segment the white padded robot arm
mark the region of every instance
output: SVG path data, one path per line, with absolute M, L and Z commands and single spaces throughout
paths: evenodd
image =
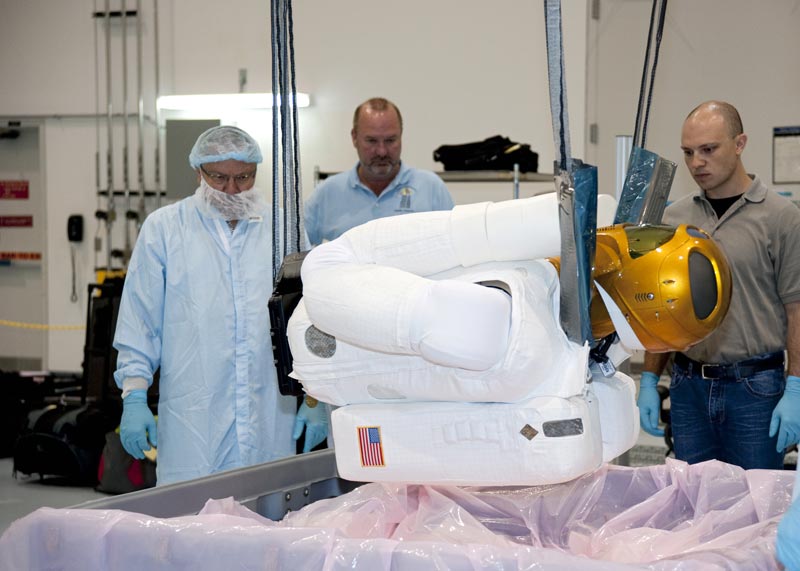
M 320 245 L 309 253 L 301 269 L 305 303 L 310 319 L 320 329 L 351 344 L 380 352 L 419 355 L 438 364 L 478 370 L 489 368 L 505 352 L 511 307 L 510 300 L 504 292 L 474 284 L 450 280 L 431 280 L 424 277 L 455 268 L 495 261 L 526 260 L 558 255 L 560 251 L 557 196 L 552 193 L 527 199 L 459 206 L 450 211 L 429 212 L 378 219 L 352 229 L 336 240 Z M 613 208 L 604 199 L 597 218 L 604 224 L 613 217 Z
M 377 219 L 350 230 L 337 240 L 348 240 L 348 245 L 337 253 L 324 246 L 316 248 L 303 265 L 304 284 L 316 268 L 347 261 L 363 264 L 374 264 L 396 268 L 421 276 L 427 276 L 461 266 L 466 267 L 493 261 L 528 260 L 560 255 L 560 237 L 557 196 L 554 192 L 529 198 L 493 203 L 488 202 L 457 206 L 453 210 L 420 213 Z M 598 200 L 598 226 L 612 225 L 616 204 L 615 200 L 608 195 L 599 195 Z
M 494 203 L 488 202 L 459 206 L 450 211 L 429 212 L 377 219 L 350 230 L 341 238 L 349 243 L 348 249 L 352 254 L 351 261 L 363 264 L 374 264 L 396 268 L 421 276 L 427 276 L 461 266 L 467 267 L 485 262 L 521 259 L 535 259 L 559 254 L 558 204 L 555 193 L 531 198 Z M 341 259 L 337 254 L 327 253 L 310 256 L 303 264 L 304 278 L 319 265 L 327 265 Z
M 435 364 L 474 370 L 486 370 L 501 358 L 506 346 L 511 312 L 511 298 L 504 292 L 474 284 L 453 280 L 434 281 L 393 267 L 359 263 L 346 233 L 342 238 L 321 245 L 309 254 L 303 265 L 304 301 L 310 318 L 317 328 L 353 345 L 384 353 L 418 355 Z M 306 264 L 311 259 L 314 264 L 311 272 L 306 273 Z

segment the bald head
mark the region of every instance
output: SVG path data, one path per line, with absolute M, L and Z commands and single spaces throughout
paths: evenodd
M 751 181 L 741 161 L 741 156 L 747 142 L 747 135 L 743 133 L 742 124 L 738 111 L 728 103 L 717 101 L 707 101 L 694 108 L 684 122 L 681 135 L 681 146 L 686 164 L 693 178 L 709 198 L 725 198 L 739 195 L 745 192 L 750 185 Z
M 686 119 L 687 122 L 694 119 L 701 120 L 707 120 L 714 116 L 718 116 L 725 126 L 730 136 L 735 137 L 743 133 L 743 127 L 740 115 L 736 108 L 729 103 L 723 101 L 711 100 L 700 104 L 690 112 Z

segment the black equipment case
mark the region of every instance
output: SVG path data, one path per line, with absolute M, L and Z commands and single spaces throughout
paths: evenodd
M 124 278 L 111 278 L 100 284 L 90 284 L 82 378 L 79 384 L 70 391 L 55 391 L 43 397 L 38 407 L 29 410 L 26 423 L 15 443 L 13 453 L 15 473 L 59 476 L 76 485 L 97 485 L 99 462 L 106 442 L 106 433 L 116 430 L 121 418 L 121 394 L 113 380 L 113 372 L 116 366 L 116 353 L 112 345 Z

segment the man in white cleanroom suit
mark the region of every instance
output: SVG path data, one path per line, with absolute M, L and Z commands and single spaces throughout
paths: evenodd
M 128 267 L 113 346 L 119 351 L 115 380 L 124 393 L 120 440 L 131 455 L 140 459 L 151 444 L 158 447 L 157 484 L 161 485 L 273 460 L 294 453 L 293 430 L 297 399 L 279 395 L 271 347 L 267 302 L 272 290 L 270 208 L 255 185 L 257 166 L 263 159 L 257 142 L 237 127 L 223 126 L 210 129 L 197 138 L 188 160 L 197 173 L 199 186 L 194 195 L 153 212 L 145 219 Z M 297 414 L 298 430 L 307 425 L 306 449 L 318 443 L 328 434 L 324 406 L 310 411 L 304 405 Z M 160 370 L 157 426 L 147 403 L 147 392 L 156 371 Z

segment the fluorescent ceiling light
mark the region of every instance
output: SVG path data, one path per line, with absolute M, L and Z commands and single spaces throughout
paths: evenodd
M 226 109 L 270 109 L 273 105 L 273 97 L 271 93 L 238 93 L 234 94 L 207 94 L 162 96 L 158 98 L 157 105 L 159 109 L 165 109 L 191 111 L 202 111 Z M 310 96 L 305 93 L 296 93 L 297 106 L 302 108 L 310 106 Z M 278 97 L 278 105 L 280 105 L 280 97 Z

